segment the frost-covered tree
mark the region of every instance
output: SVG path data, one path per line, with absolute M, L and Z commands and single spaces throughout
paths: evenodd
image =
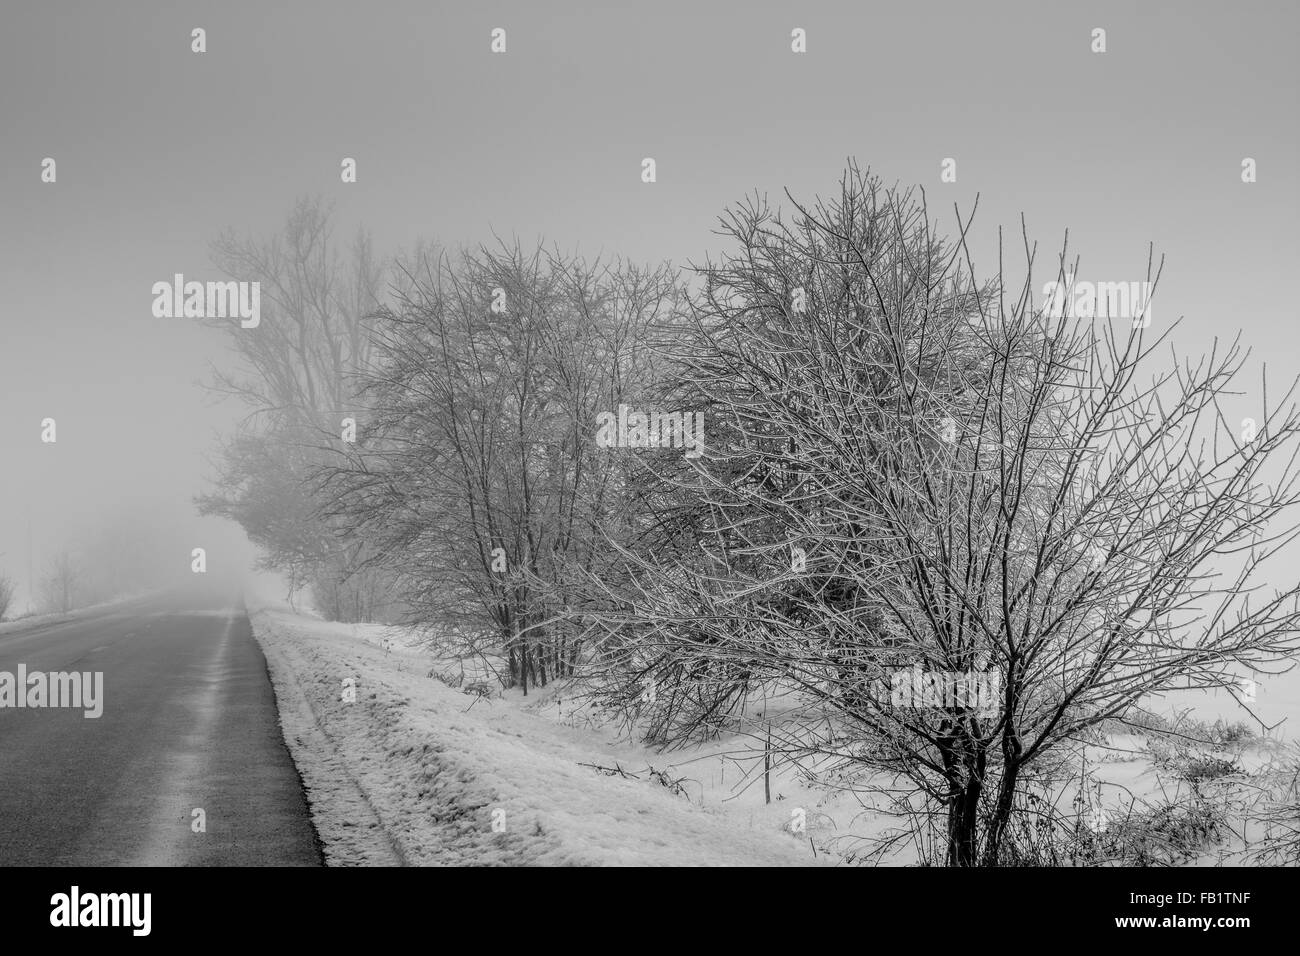
M 679 546 L 626 547 L 620 570 L 587 578 L 582 620 L 600 636 L 600 662 L 625 701 L 630 678 L 644 719 L 677 708 L 661 725 L 669 739 L 722 726 L 776 737 L 781 756 L 819 774 L 830 760 L 913 820 L 950 866 L 1003 863 L 1011 820 L 1058 771 L 1057 760 L 1102 721 L 1126 718 L 1152 695 L 1185 688 L 1234 688 L 1244 672 L 1295 653 L 1300 585 L 1264 588 L 1260 568 L 1295 536 L 1297 414 L 1288 391 L 1280 401 L 1258 386 L 1259 425 L 1247 436 L 1230 425 L 1220 399 L 1237 389 L 1245 354 L 1236 342 L 1194 361 L 1164 360 L 1172 327 L 1148 328 L 1144 316 L 1104 317 L 1045 312 L 1033 299 L 1034 254 L 1026 239 L 1023 286 L 973 280 L 962 222 L 956 242 L 936 239 L 923 201 L 850 169 L 835 202 L 796 207 L 789 225 L 758 201 L 745 205 L 724 222 L 736 249 L 706 270 L 677 376 L 709 405 L 708 453 L 700 463 L 664 471 L 663 527 L 672 520 Z M 1065 278 L 1064 254 L 1049 275 Z
M 605 539 L 628 519 L 621 504 L 624 479 L 617 462 L 600 453 L 594 438 L 598 414 L 616 408 L 648 380 L 653 359 L 645 331 L 671 309 L 677 292 L 669 269 L 585 262 L 552 253 L 504 246 L 450 255 L 425 256 L 407 264 L 407 288 L 375 317 L 375 356 L 364 382 L 366 434 L 335 468 L 326 489 L 338 502 L 333 515 L 357 535 L 375 543 L 375 562 L 398 576 L 411 619 L 458 653 L 504 660 L 503 682 L 527 687 L 571 671 L 582 650 L 556 615 L 566 602 L 564 567 L 598 568 Z

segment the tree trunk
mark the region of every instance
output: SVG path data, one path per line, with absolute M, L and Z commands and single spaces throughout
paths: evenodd
M 986 764 L 986 753 L 957 730 L 941 748 L 945 767 L 956 791 L 949 797 L 947 836 L 947 866 L 974 866 L 978 863 L 977 850 L 979 830 L 979 807 L 984 785 Z
M 1002 840 L 1013 809 L 1016 784 L 1020 767 L 1019 759 L 1023 751 L 1017 735 L 1011 731 L 1003 736 L 1003 771 L 997 800 L 992 819 L 988 825 L 982 866 L 998 866 Z
M 953 797 L 949 805 L 948 832 L 948 855 L 947 864 L 954 867 L 963 866 L 974 866 L 976 862 L 976 840 L 978 829 L 978 809 L 982 786 L 982 781 L 975 779 L 969 782 L 966 787 Z

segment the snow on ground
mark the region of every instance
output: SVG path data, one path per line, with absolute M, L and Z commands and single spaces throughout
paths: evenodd
M 381 626 L 327 623 L 279 607 L 250 605 L 250 619 L 269 663 L 287 742 L 300 769 L 329 864 L 404 863 L 419 865 L 816 865 L 807 837 L 789 832 L 790 804 L 768 806 L 747 804 L 728 809 L 672 791 L 649 777 L 648 767 L 664 768 L 663 758 L 609 740 L 610 733 L 555 722 L 504 699 L 471 697 L 430 677 L 430 658 L 405 644 L 403 632 Z M 344 701 L 347 679 L 355 681 L 355 703 Z M 628 779 L 583 764 L 627 771 Z
M 768 787 L 764 786 L 762 742 L 750 734 L 724 733 L 712 741 L 661 751 L 620 740 L 615 746 L 621 768 L 646 775 L 648 767 L 681 782 L 683 789 L 696 804 L 721 811 L 751 827 L 794 832 L 795 819 L 821 861 L 850 862 L 865 850 L 868 840 L 899 829 L 902 821 L 897 815 L 881 812 L 883 798 L 864 793 L 859 778 L 837 772 L 835 758 L 801 758 L 802 769 L 775 757 L 769 774 Z M 613 727 L 599 725 L 590 705 L 568 697 L 562 685 L 553 684 L 539 691 L 534 689 L 526 699 L 516 691 L 505 692 L 505 701 L 525 711 L 609 739 L 617 734 Z M 881 861 L 894 866 L 916 863 L 915 847 L 903 840 Z M 814 770 L 828 783 L 821 785 L 809 782 L 806 771 Z M 767 712 L 775 717 L 781 709 L 770 705 Z
M 117 597 L 110 600 L 64 612 L 25 615 L 21 617 L 0 621 L 0 635 L 32 628 L 64 623 L 81 619 L 88 616 L 96 615 L 115 608 L 151 598 L 162 592 L 154 590 L 137 592 Z
M 626 741 L 557 683 L 524 697 L 516 690 L 481 700 L 448 687 L 431 674 L 446 671 L 402 628 L 331 623 L 291 610 L 280 602 L 250 603 L 250 617 L 271 665 L 285 734 L 304 779 L 330 863 L 717 864 L 791 865 L 852 861 L 867 847 L 864 840 L 898 828 L 900 820 L 871 806 L 859 789 L 812 784 L 790 766 L 776 766 L 770 774 L 770 801 L 764 791 L 760 752 L 751 741 L 732 737 L 678 751 L 661 752 Z M 1176 795 L 1153 763 L 1152 741 L 1142 734 L 1117 733 L 1082 750 L 1093 788 L 1106 819 L 1162 803 Z M 1273 757 L 1278 741 L 1262 740 L 1216 755 L 1254 773 Z M 899 841 L 882 864 L 915 865 L 917 852 L 909 841 Z M 1207 847 L 1199 865 L 1227 862 L 1242 848 L 1231 840 L 1227 846 Z M 1057 803 L 1068 812 L 1077 790 L 1077 781 L 1066 781 Z M 356 679 L 356 704 L 341 701 L 344 678 Z M 505 832 L 492 832 L 493 810 L 504 810 Z M 800 818 L 805 832 L 794 833 L 793 818 Z

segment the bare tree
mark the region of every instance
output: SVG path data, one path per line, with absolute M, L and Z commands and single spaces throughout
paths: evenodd
M 10 608 L 15 594 L 15 583 L 6 575 L 0 573 L 0 620 L 4 619 Z
M 51 561 L 41 587 L 42 594 L 41 609 L 47 612 L 66 613 L 78 607 L 81 600 L 84 580 L 84 571 L 72 553 L 64 548 Z
M 618 466 L 598 454 L 592 435 L 598 410 L 614 408 L 647 379 L 650 355 L 642 331 L 670 308 L 676 292 L 670 270 L 578 262 L 553 254 L 504 246 L 451 257 L 427 255 L 407 265 L 407 288 L 375 320 L 376 361 L 366 376 L 368 435 L 328 478 L 326 497 L 337 496 L 335 515 L 359 536 L 376 542 L 375 558 L 399 574 L 413 621 L 456 642 L 460 653 L 504 655 L 507 682 L 527 687 L 571 670 L 580 648 L 569 641 L 555 611 L 565 602 L 561 565 L 593 568 L 604 530 L 622 521 L 617 503 L 621 482 Z
M 243 402 L 251 410 L 237 434 L 226 442 L 217 461 L 216 490 L 197 499 L 202 513 L 235 519 L 263 550 L 265 565 L 289 575 L 292 590 L 311 582 L 322 611 L 332 618 L 370 620 L 386 606 L 384 583 L 363 569 L 365 542 L 340 541 L 327 521 L 322 521 L 309 481 L 331 448 L 343 441 L 345 419 L 356 419 L 354 372 L 367 361 L 370 345 L 363 318 L 378 307 L 383 270 L 366 233 L 359 233 L 349 249 L 341 250 L 334 238 L 330 211 L 318 200 L 303 199 L 293 208 L 282 234 L 266 241 L 225 234 L 213 246 L 214 260 L 232 277 L 261 284 L 264 317 L 258 328 L 244 329 L 223 319 L 210 323 L 224 332 L 239 360 L 237 371 L 212 368 L 212 390 Z
M 623 549 L 624 573 L 591 579 L 583 620 L 618 652 L 611 659 L 656 689 L 711 686 L 743 730 L 746 705 L 758 695 L 785 701 L 779 729 L 783 757 L 817 772 L 829 757 L 861 772 L 861 787 L 890 799 L 950 866 L 1006 863 L 1008 824 L 1046 788 L 1057 786 L 1069 754 L 1099 722 L 1133 716 L 1151 695 L 1189 688 L 1233 688 L 1250 669 L 1284 661 L 1296 648 L 1300 585 L 1265 591 L 1259 569 L 1297 536 L 1294 444 L 1300 424 L 1289 390 L 1278 403 L 1260 384 L 1258 427 L 1244 436 L 1230 425 L 1219 399 L 1235 389 L 1246 355 L 1236 341 L 1197 361 L 1159 360 L 1173 326 L 1149 332 L 1145 316 L 1047 314 L 1033 302 L 1034 251 L 1026 237 L 1024 285 L 1010 293 L 1002 268 L 991 285 L 974 281 L 963 221 L 956 243 L 936 239 L 924 203 L 850 169 L 836 202 L 799 206 L 791 227 L 755 202 L 723 221 L 738 250 L 705 270 L 681 377 L 713 399 L 708 456 L 678 487 L 696 497 L 696 559 L 679 550 Z M 1064 252 L 1050 274 L 1065 282 Z
M 281 234 L 266 240 L 240 237 L 229 231 L 213 243 L 212 256 L 217 265 L 235 279 L 260 282 L 263 322 L 253 331 L 219 318 L 205 321 L 226 334 L 229 345 L 242 361 L 239 371 L 212 368 L 212 389 L 246 403 L 255 419 L 309 429 L 319 427 L 321 415 L 332 416 L 352 407 L 353 392 L 352 373 L 366 362 L 370 344 L 362 319 L 378 306 L 384 266 L 375 255 L 370 237 L 360 230 L 348 249 L 341 249 L 334 237 L 332 211 L 318 199 L 301 198 L 293 208 Z

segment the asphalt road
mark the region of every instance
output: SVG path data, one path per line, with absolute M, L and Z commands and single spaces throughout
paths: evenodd
M 87 720 L 82 709 L 0 707 L 0 865 L 322 865 L 322 857 L 300 781 L 281 736 L 265 661 L 237 596 L 190 591 L 119 605 L 79 620 L 0 632 L 0 673 L 77 671 L 103 673 L 103 714 Z M 196 808 L 204 811 L 206 832 L 195 832 Z

